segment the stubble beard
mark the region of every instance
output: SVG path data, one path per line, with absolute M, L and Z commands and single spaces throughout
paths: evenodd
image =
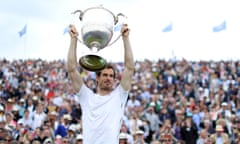
M 112 91 L 113 87 L 112 89 L 112 84 L 108 85 L 107 85 L 103 83 L 102 86 L 101 84 L 99 88 L 103 91 Z

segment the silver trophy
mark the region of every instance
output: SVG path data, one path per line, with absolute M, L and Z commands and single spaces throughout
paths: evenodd
M 79 60 L 79 64 L 85 69 L 89 71 L 99 71 L 103 69 L 104 69 L 107 64 L 107 63 L 106 59 L 100 56 L 97 52 L 106 47 L 111 45 L 117 41 L 120 37 L 122 35 L 120 35 L 113 41 L 111 41 L 114 33 L 114 28 L 118 22 L 119 18 L 119 16 L 121 16 L 126 17 L 121 13 L 120 13 L 115 16 L 111 11 L 107 9 L 102 6 L 98 6 L 96 7 L 92 7 L 87 9 L 83 11 L 79 10 L 74 11 L 73 14 L 80 13 L 80 14 L 79 18 L 82 24 L 81 29 L 81 37 L 79 40 L 80 42 L 90 49 L 90 53 L 81 57 Z

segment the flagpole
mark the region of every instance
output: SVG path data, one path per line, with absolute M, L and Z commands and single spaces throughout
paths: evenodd
M 27 28 L 27 24 L 25 24 L 25 25 L 18 33 L 20 37 L 24 37 L 23 40 L 24 38 L 23 43 L 23 57 L 22 55 L 23 59 L 26 59 L 26 38 L 27 40 L 26 36 Z M 20 55 L 21 55 L 21 54 L 20 53 Z
M 24 41 L 24 50 L 23 59 L 26 60 L 27 59 L 26 56 L 26 48 L 27 36 L 25 34 Z

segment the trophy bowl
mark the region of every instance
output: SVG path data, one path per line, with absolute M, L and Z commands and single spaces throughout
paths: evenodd
M 80 14 L 79 18 L 82 23 L 81 28 L 81 39 L 79 39 L 80 42 L 90 49 L 90 53 L 83 56 L 79 59 L 79 64 L 85 69 L 89 71 L 99 71 L 105 68 L 107 64 L 107 62 L 105 58 L 101 57 L 98 53 L 100 50 L 110 45 L 111 44 L 109 44 L 113 36 L 113 30 L 114 26 L 118 23 L 118 17 L 120 16 L 124 16 L 123 14 L 119 13 L 119 14 L 115 16 L 112 12 L 105 8 L 101 6 L 96 6 L 98 7 L 92 7 L 87 9 L 83 11 L 79 10 L 76 10 L 76 11 L 72 13 L 74 14 L 79 12 Z M 118 40 L 120 36 L 114 41 Z

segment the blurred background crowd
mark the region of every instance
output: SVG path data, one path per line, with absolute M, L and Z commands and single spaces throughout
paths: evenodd
M 119 137 L 121 144 L 159 144 L 163 143 L 194 144 L 240 144 L 240 61 L 190 61 L 183 59 L 181 60 L 164 60 L 152 61 L 148 60 L 136 61 L 135 66 L 135 72 L 132 81 L 132 86 L 126 106 Z M 0 143 L 46 144 L 50 143 L 62 144 L 66 143 L 75 144 L 81 144 L 84 139 L 82 135 L 81 117 L 82 113 L 80 105 L 76 94 L 71 87 L 71 81 L 69 81 L 65 60 L 47 61 L 39 59 L 19 60 L 14 60 L 0 59 Z M 79 67 L 79 72 L 89 88 L 96 89 L 95 77 L 95 73 L 86 71 Z M 114 63 L 116 68 L 118 81 L 120 80 L 124 67 L 122 63 Z

